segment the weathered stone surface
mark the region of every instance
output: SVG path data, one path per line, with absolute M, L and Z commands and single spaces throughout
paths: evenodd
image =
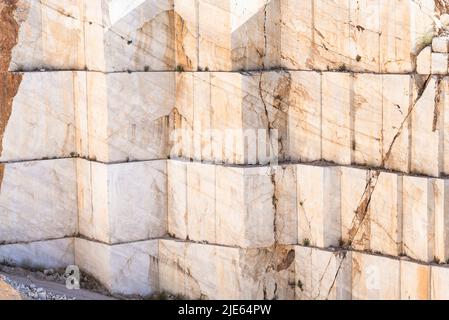
M 167 173 L 165 160 L 117 164 L 108 165 L 84 160 L 78 160 L 79 175 L 78 194 L 78 201 L 81 202 L 79 216 L 79 230 L 83 236 L 107 243 L 117 243 L 144 240 L 160 237 L 167 233 Z
M 10 108 L 8 118 L 2 112 L 2 150 L 0 159 L 4 161 L 17 160 L 27 160 L 58 157 L 68 157 L 77 153 L 77 146 L 74 139 L 77 134 L 78 123 L 76 117 L 77 113 L 86 111 L 85 84 L 85 74 L 81 72 L 37 72 L 20 74 L 20 80 L 16 88 L 17 93 L 10 98 Z M 8 88 L 12 86 L 12 81 L 3 84 Z M 0 102 L 4 99 L 3 94 Z
M 77 233 L 76 173 L 75 160 L 71 159 L 53 160 L 1 164 L 1 178 L 0 205 L 2 209 L 0 213 L 0 242 L 8 243 L 50 239 L 72 236 Z
M 341 239 L 345 244 L 349 244 L 356 249 L 364 250 L 369 249 L 371 237 L 371 223 L 369 208 L 369 199 L 372 190 L 370 180 L 370 172 L 366 170 L 346 167 L 341 167 L 341 188 L 340 192 L 341 196 Z
M 23 243 L 0 245 L 0 262 L 9 264 L 26 268 L 44 269 L 57 268 L 65 268 L 70 265 L 74 265 L 74 238 L 65 238 L 61 239 Z
M 431 74 L 432 58 L 432 46 L 428 46 L 423 49 L 420 52 L 417 57 L 417 63 L 416 61 L 417 67 L 417 73 L 426 75 Z
M 449 268 L 436 266 L 430 266 L 431 288 L 431 300 L 445 300 L 449 299 L 449 288 L 447 285 L 449 274 Z
M 294 299 L 294 290 L 290 285 L 294 280 L 294 268 L 295 252 L 290 246 L 284 246 L 261 249 L 243 249 L 220 246 L 181 242 L 170 240 L 159 240 L 159 247 L 160 289 L 197 299 L 201 298 L 208 299 Z
M 274 234 L 276 243 L 287 245 L 297 244 L 299 240 L 298 235 L 298 221 L 299 221 L 297 201 L 298 195 L 297 187 L 298 175 L 298 167 L 294 165 L 286 165 L 273 167 L 272 175 L 274 175 L 274 181 L 272 177 L 272 183 L 274 183 L 275 218 L 275 234 Z
M 437 53 L 433 52 L 431 56 L 431 68 L 432 74 L 446 74 L 448 73 L 449 61 L 449 55 L 445 53 Z
M 400 284 L 400 261 L 380 256 L 370 255 L 357 252 L 352 252 L 352 299 L 357 300 L 396 300 L 400 298 L 401 289 Z
M 354 122 L 353 127 L 353 143 L 352 162 L 357 164 L 378 167 L 382 166 L 382 118 L 383 114 L 382 105 L 383 96 L 382 77 L 370 74 L 358 74 L 353 76 L 352 95 L 352 110 Z
M 168 183 L 172 194 L 169 201 L 168 226 L 169 233 L 179 238 L 248 248 L 253 247 L 266 247 L 274 244 L 275 220 L 274 192 L 275 188 L 274 175 L 269 168 L 243 168 L 219 166 L 207 164 L 182 162 L 169 160 L 169 171 Z M 287 207 L 295 202 L 285 203 Z
M 441 37 L 434 37 L 432 40 L 432 50 L 433 52 L 442 53 L 449 53 L 449 39 L 447 36 L 443 36 Z
M 289 139 L 288 154 L 288 158 L 294 161 L 313 161 L 321 159 L 321 121 L 322 117 L 321 112 L 321 81 L 322 77 L 319 73 L 311 72 L 290 72 L 291 76 L 291 88 L 289 92 L 288 107 L 288 134 Z
M 336 252 L 319 250 L 307 247 L 295 246 L 295 265 L 296 269 L 295 288 L 295 298 L 298 300 L 346 300 L 351 299 L 351 252 Z
M 382 123 L 383 121 L 382 136 L 383 144 L 382 161 L 384 168 L 405 172 L 409 172 L 409 118 L 411 103 L 411 91 L 410 76 L 404 75 L 383 75 L 383 102 L 382 106 L 383 112 Z
M 434 191 L 430 181 L 426 178 L 403 176 L 403 192 L 402 196 L 403 206 L 403 241 L 404 253 L 409 257 L 423 261 L 429 262 L 434 260 L 435 211 L 434 196 Z
M 342 196 L 340 186 L 340 168 L 336 167 L 318 167 L 302 165 L 296 166 L 297 174 L 297 198 L 298 220 L 298 243 L 309 243 L 311 245 L 325 248 L 331 246 L 338 246 L 341 238 L 341 232 L 340 228 L 341 222 L 341 206 L 340 197 Z
M 374 252 L 378 252 L 389 255 L 398 256 L 401 252 L 402 230 L 402 201 L 401 197 L 402 191 L 402 182 L 401 177 L 396 174 L 385 172 L 380 172 L 371 177 L 371 184 L 372 188 L 370 192 L 369 216 L 370 220 L 370 249 Z
M 401 294 L 401 300 L 426 300 L 430 299 L 430 274 L 431 266 L 419 264 L 404 260 L 400 260 Z
M 439 109 L 441 105 L 436 103 L 437 99 L 437 91 L 439 84 L 439 80 L 434 76 L 427 79 L 416 78 L 413 96 L 414 105 L 411 114 L 411 172 L 418 173 L 434 176 L 438 176 L 441 170 L 440 151 L 442 156 L 443 151 L 440 148 L 440 138 L 441 123 L 439 115 L 441 114 Z
M 84 29 L 83 25 L 84 13 L 84 1 L 74 0 L 55 1 L 51 0 L 38 1 L 30 0 L 16 0 L 12 1 L 2 0 L 0 6 L 2 21 L 9 21 L 16 27 L 10 30 L 10 35 L 15 38 L 15 43 L 10 50 L 10 60 L 8 69 L 12 71 L 32 71 L 37 69 L 83 70 L 85 66 L 84 45 Z
M 129 295 L 136 295 L 147 296 L 159 290 L 158 269 L 158 240 L 154 240 L 115 245 L 110 245 L 78 238 L 75 238 L 75 264 L 83 271 L 87 272 L 95 277 L 113 293 Z
M 322 79 L 322 159 L 342 164 L 351 164 L 351 108 L 350 104 L 351 92 L 351 75 L 344 73 L 324 73 Z
M 174 106 L 175 78 L 175 73 L 118 73 L 106 74 L 89 72 L 87 76 L 87 82 L 88 116 L 89 156 L 103 162 L 112 162 L 132 160 L 146 160 L 166 158 L 168 154 L 169 122 L 169 116 Z M 149 86 L 152 90 L 146 90 Z

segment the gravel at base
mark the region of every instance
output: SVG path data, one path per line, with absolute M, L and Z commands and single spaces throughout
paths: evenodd
M 68 297 L 65 295 L 59 295 L 49 291 L 47 291 L 42 288 L 37 287 L 33 284 L 27 285 L 13 280 L 3 275 L 0 275 L 0 279 L 7 283 L 15 289 L 21 294 L 24 299 L 41 300 L 73 300 L 77 299 L 73 297 Z

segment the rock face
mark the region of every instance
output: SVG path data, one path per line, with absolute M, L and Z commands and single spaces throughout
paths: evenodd
M 114 294 L 148 296 L 160 291 L 195 299 L 443 299 L 449 298 L 449 122 L 448 9 L 445 0 L 256 0 L 252 1 L 184 0 L 0 0 L 0 211 L 0 263 L 33 268 L 65 268 L 73 264 L 96 278 Z M 15 296 L 0 281 L 0 295 Z

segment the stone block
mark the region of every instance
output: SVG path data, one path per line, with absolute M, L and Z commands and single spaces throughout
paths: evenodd
M 26 268 L 39 269 L 50 269 L 65 268 L 70 265 L 74 265 L 74 238 L 62 238 L 62 239 L 38 241 L 25 243 L 8 244 L 0 245 L 0 261 L 5 264 Z
M 287 245 L 298 244 L 298 222 L 297 199 L 297 183 L 298 179 L 297 172 L 297 166 L 293 165 L 280 166 L 272 167 L 274 178 L 274 189 L 275 211 L 275 239 L 277 243 Z
M 353 76 L 352 109 L 354 122 L 353 127 L 353 131 L 352 162 L 360 165 L 364 165 L 372 167 L 380 167 L 382 163 L 382 103 L 383 99 L 382 76 L 371 74 L 357 74 Z
M 86 272 L 98 279 L 111 293 L 126 295 L 134 295 L 147 296 L 159 291 L 158 266 L 158 240 L 154 240 L 114 245 L 110 245 L 78 238 L 75 238 L 75 263 L 81 270 L 81 272 Z
M 294 291 L 290 285 L 294 280 L 294 251 L 288 246 L 284 247 L 261 249 L 243 249 L 205 244 L 201 244 L 168 240 L 159 240 L 159 263 L 160 275 L 159 282 L 161 290 L 184 295 L 189 298 L 196 299 L 278 299 L 293 299 Z
M 400 261 L 385 257 L 356 252 L 352 252 L 352 299 L 357 300 L 399 300 L 401 292 L 400 279 Z
M 423 49 L 420 52 L 417 57 L 417 63 L 416 61 L 417 67 L 417 73 L 420 74 L 427 75 L 431 74 L 432 60 L 432 46 L 428 46 Z
M 295 299 L 300 300 L 351 300 L 351 252 L 339 251 L 326 251 L 314 248 L 307 247 L 295 246 L 295 265 L 296 269 L 295 288 Z
M 432 194 L 434 198 L 432 204 L 434 208 L 435 216 L 434 237 L 435 235 L 434 254 L 434 259 L 436 262 L 443 263 L 449 260 L 449 186 L 449 180 L 437 179 L 431 179 L 430 181 Z
M 431 56 L 431 70 L 432 74 L 442 74 L 446 75 L 448 73 L 449 67 L 449 54 L 445 53 L 437 53 L 433 52 Z
M 186 239 L 188 235 L 188 230 L 187 189 L 188 191 L 187 182 L 187 163 L 181 161 L 167 160 L 167 212 L 168 232 L 173 238 Z
M 262 247 L 268 247 L 274 244 L 274 224 L 275 214 L 274 193 L 275 187 L 272 181 L 274 178 L 270 168 L 266 167 L 254 168 L 241 168 L 216 166 L 216 194 L 220 196 L 216 200 L 216 243 L 247 248 Z
M 410 111 L 411 84 L 410 76 L 406 75 L 383 75 L 383 106 L 382 153 L 382 163 L 385 168 L 405 172 L 409 171 L 409 119 L 408 115 Z
M 315 5 L 313 1 L 293 0 L 285 0 L 280 1 L 281 9 L 281 22 L 280 26 L 281 48 L 281 56 L 280 60 L 281 66 L 287 69 L 311 70 L 314 69 L 314 27 L 313 23 L 314 17 L 314 7 Z
M 434 35 L 434 23 L 433 18 L 435 10 L 435 4 L 433 0 L 425 0 L 418 3 L 414 1 L 396 1 L 380 0 L 380 58 L 381 66 L 380 71 L 383 73 L 405 73 L 414 71 L 414 58 Z
M 430 274 L 431 266 L 426 265 L 404 260 L 400 260 L 401 286 L 401 300 L 430 300 Z
M 324 73 L 322 77 L 322 159 L 343 165 L 351 163 L 351 105 L 350 101 L 351 93 L 351 76 L 347 73 Z
M 77 178 L 81 181 L 78 192 L 85 195 L 87 204 L 79 214 L 80 232 L 83 236 L 107 243 L 116 243 L 145 240 L 160 237 L 167 233 L 167 173 L 165 160 L 127 163 L 108 165 L 79 159 L 83 174 Z
M 431 181 L 427 178 L 404 176 L 403 179 L 402 197 L 403 205 L 403 246 L 404 253 L 411 258 L 427 262 L 430 262 L 434 260 L 435 211 L 434 194 Z
M 432 51 L 438 53 L 449 53 L 449 37 L 445 36 L 441 36 L 443 37 L 434 37 L 432 40 Z
M 445 77 L 441 79 L 439 90 L 440 93 L 439 98 L 439 109 L 438 109 L 441 113 L 439 119 L 441 123 L 440 137 L 440 152 L 443 151 L 440 155 L 441 166 L 443 174 L 448 175 L 449 173 L 449 153 L 444 151 L 449 150 L 449 134 L 446 133 L 449 132 L 449 77 Z
M 341 167 L 341 187 L 340 191 L 341 197 L 341 239 L 344 244 L 350 245 L 354 248 L 360 250 L 364 250 L 369 249 L 371 237 L 371 223 L 369 201 L 372 189 L 372 177 L 369 171 L 361 169 L 346 167 Z
M 98 73 L 87 73 L 88 118 L 89 156 L 103 162 L 113 162 L 133 160 L 149 160 L 166 158 L 168 154 L 169 122 L 169 116 L 174 106 L 175 96 L 175 73 L 156 72 L 158 73 L 112 73 L 108 74 Z M 146 90 L 150 85 L 153 90 Z
M 316 166 L 296 165 L 297 175 L 297 197 L 298 219 L 298 240 L 300 244 L 309 242 L 310 245 L 321 247 L 338 246 L 341 238 L 341 232 L 340 228 L 341 222 L 340 211 L 341 213 L 340 200 L 341 195 L 340 174 L 340 168 L 336 167 L 322 167 Z
M 5 40 L 5 45 L 0 70 L 23 71 L 33 71 L 37 69 L 56 70 L 83 70 L 85 66 L 83 21 L 84 1 L 74 0 L 57 1 L 53 0 L 35 1 L 31 0 L 7 1 L 2 0 L 0 4 L 3 18 L 2 27 L 9 35 Z
M 173 0 L 168 1 L 158 0 L 140 0 L 128 2 L 97 0 L 86 2 L 88 21 L 85 22 L 86 64 L 89 70 L 113 72 L 118 71 L 150 71 L 175 70 L 177 61 L 176 56 L 177 52 L 176 47 L 175 24 L 182 24 L 182 18 L 175 13 Z
M 0 98 L 3 103 L 4 109 L 0 131 L 1 140 L 0 149 L 0 161 L 23 160 L 29 160 L 58 157 L 70 157 L 82 151 L 81 145 L 75 143 L 76 139 L 80 140 L 81 119 L 77 116 L 86 112 L 85 83 L 85 74 L 81 72 L 31 72 L 33 73 L 0 74 L 0 85 L 6 89 Z
M 74 159 L 64 159 L 60 160 L 51 160 L 2 164 L 0 167 L 1 177 L 0 205 L 2 209 L 0 213 L 0 241 L 4 243 L 24 242 L 60 238 L 77 234 L 76 168 Z
M 356 71 L 380 72 L 380 37 L 381 33 L 380 4 L 380 0 L 350 0 L 349 5 L 349 49 L 350 69 Z
M 218 170 L 215 165 L 211 165 L 198 163 L 189 163 L 187 167 L 187 239 L 195 241 L 203 241 L 216 243 L 216 236 L 217 232 L 216 227 L 217 211 L 216 207 L 220 201 L 222 196 L 220 188 L 216 188 L 216 170 Z M 177 176 L 173 176 L 172 179 L 177 179 Z
M 185 77 L 179 86 L 177 96 L 181 102 L 182 111 L 177 110 L 179 114 L 175 127 L 182 130 L 170 139 L 177 142 L 177 147 L 172 149 L 172 158 L 182 157 L 209 162 L 232 164 L 263 164 L 272 163 L 284 159 L 288 154 L 288 112 L 294 79 L 289 72 L 270 72 L 246 74 L 223 72 L 206 73 L 196 73 Z
M 373 174 L 371 183 L 372 187 L 371 191 L 369 208 L 370 226 L 370 250 L 388 255 L 397 256 L 401 253 L 402 229 L 402 178 L 393 173 L 383 172 Z
M 321 80 L 322 76 L 318 73 L 312 72 L 290 72 L 292 80 L 288 98 L 288 158 L 294 161 L 303 161 L 307 162 L 321 160 Z
M 431 300 L 445 300 L 449 299 L 449 288 L 447 284 L 449 277 L 449 268 L 440 266 L 430 266 L 431 290 Z

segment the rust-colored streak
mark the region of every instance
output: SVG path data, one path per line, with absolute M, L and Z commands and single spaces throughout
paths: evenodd
M 3 146 L 2 142 L 7 124 L 11 115 L 12 109 L 13 100 L 17 93 L 19 87 L 22 80 L 22 73 L 4 73 L 0 73 L 0 157 L 3 151 Z
M 19 24 L 15 19 L 14 14 L 17 8 L 18 0 L 1 0 L 0 5 L 0 90 L 0 157 L 3 151 L 3 140 L 7 124 L 11 115 L 13 100 L 17 93 L 20 84 L 22 80 L 22 74 L 18 73 L 9 73 L 8 71 L 12 56 L 12 50 L 18 43 Z M 2 163 L 0 166 L 0 190 L 2 184 L 5 167 Z
M 14 13 L 17 8 L 17 4 L 18 0 L 2 0 L 0 4 L 0 68 L 0 72 L 8 71 L 11 58 L 12 54 L 12 50 L 17 43 L 18 39 L 19 25 L 14 17 Z

